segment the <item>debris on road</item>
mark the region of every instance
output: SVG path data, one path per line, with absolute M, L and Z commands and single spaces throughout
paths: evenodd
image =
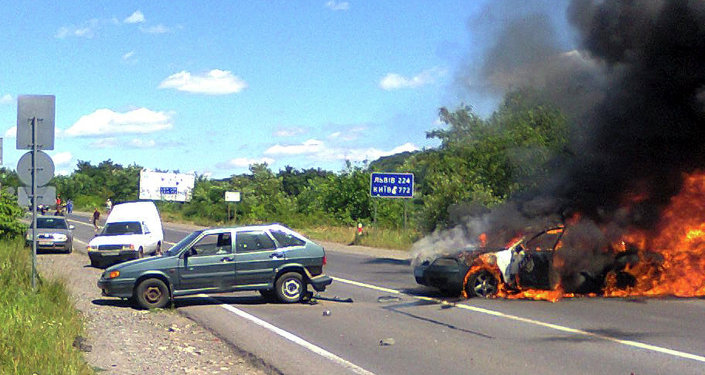
M 379 341 L 379 345 L 382 346 L 390 346 L 395 344 L 395 342 L 394 338 L 384 338 Z

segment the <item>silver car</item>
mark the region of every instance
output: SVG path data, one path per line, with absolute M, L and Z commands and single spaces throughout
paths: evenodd
M 68 224 L 65 217 L 61 216 L 38 216 L 37 221 L 36 238 L 38 251 L 59 251 L 71 254 L 73 246 L 73 232 L 74 226 Z M 25 237 L 27 245 L 31 246 L 32 240 L 32 226 L 30 222 L 30 227 L 27 232 Z

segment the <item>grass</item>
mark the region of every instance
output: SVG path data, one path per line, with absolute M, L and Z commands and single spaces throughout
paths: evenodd
M 409 250 L 415 241 L 419 239 L 421 235 L 418 231 L 410 230 L 401 230 L 373 227 L 363 227 L 363 235 L 359 238 L 358 245 L 381 248 L 404 250 Z M 309 227 L 295 228 L 299 231 L 312 239 L 347 244 L 353 244 L 355 239 L 356 227 L 330 226 L 318 226 L 316 227 Z
M 38 279 L 36 292 L 31 290 L 31 255 L 21 239 L 0 241 L 0 374 L 92 374 L 93 370 L 86 363 L 81 352 L 73 346 L 74 339 L 82 333 L 82 321 L 78 311 L 74 308 L 64 283 L 60 281 Z

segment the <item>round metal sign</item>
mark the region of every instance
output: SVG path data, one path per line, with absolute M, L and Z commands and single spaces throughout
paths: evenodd
M 36 167 L 36 173 L 35 178 L 37 186 L 42 186 L 47 184 L 54 175 L 55 169 L 54 163 L 49 155 L 42 151 L 37 151 L 35 163 Z M 32 152 L 26 152 L 19 160 L 17 166 L 17 174 L 21 182 L 30 187 L 32 183 Z

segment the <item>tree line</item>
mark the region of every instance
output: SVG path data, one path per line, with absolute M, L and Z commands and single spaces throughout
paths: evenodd
M 478 116 L 470 106 L 462 105 L 454 109 L 440 108 L 439 117 L 444 126 L 426 132 L 427 137 L 441 141 L 438 147 L 415 152 L 408 152 L 357 164 L 348 162 L 343 170 L 335 172 L 318 169 L 298 169 L 288 166 L 276 173 L 266 164 L 252 164 L 248 172 L 222 179 L 212 179 L 197 175 L 191 202 L 157 202 L 161 211 L 180 215 L 188 220 L 220 223 L 232 220 L 239 222 L 281 222 L 292 226 L 315 225 L 352 226 L 359 222 L 395 229 L 407 225 L 424 233 L 454 225 L 466 207 L 490 208 L 505 201 L 510 195 L 532 187 L 550 172 L 550 162 L 555 155 L 561 153 L 567 141 L 567 120 L 560 111 L 529 90 L 517 90 L 507 94 L 498 109 L 487 118 Z M 76 168 L 70 175 L 54 177 L 52 182 L 63 199 L 72 199 L 76 208 L 89 209 L 102 206 L 108 197 L 114 202 L 138 200 L 140 165 L 134 164 L 125 166 L 107 160 L 94 165 L 87 161 L 78 161 Z M 415 175 L 415 190 L 413 199 L 385 199 L 370 197 L 370 176 L 372 172 L 409 172 Z M 1 186 L 20 186 L 15 172 L 0 167 Z M 225 191 L 240 191 L 241 201 L 230 205 L 230 218 L 224 196 Z

